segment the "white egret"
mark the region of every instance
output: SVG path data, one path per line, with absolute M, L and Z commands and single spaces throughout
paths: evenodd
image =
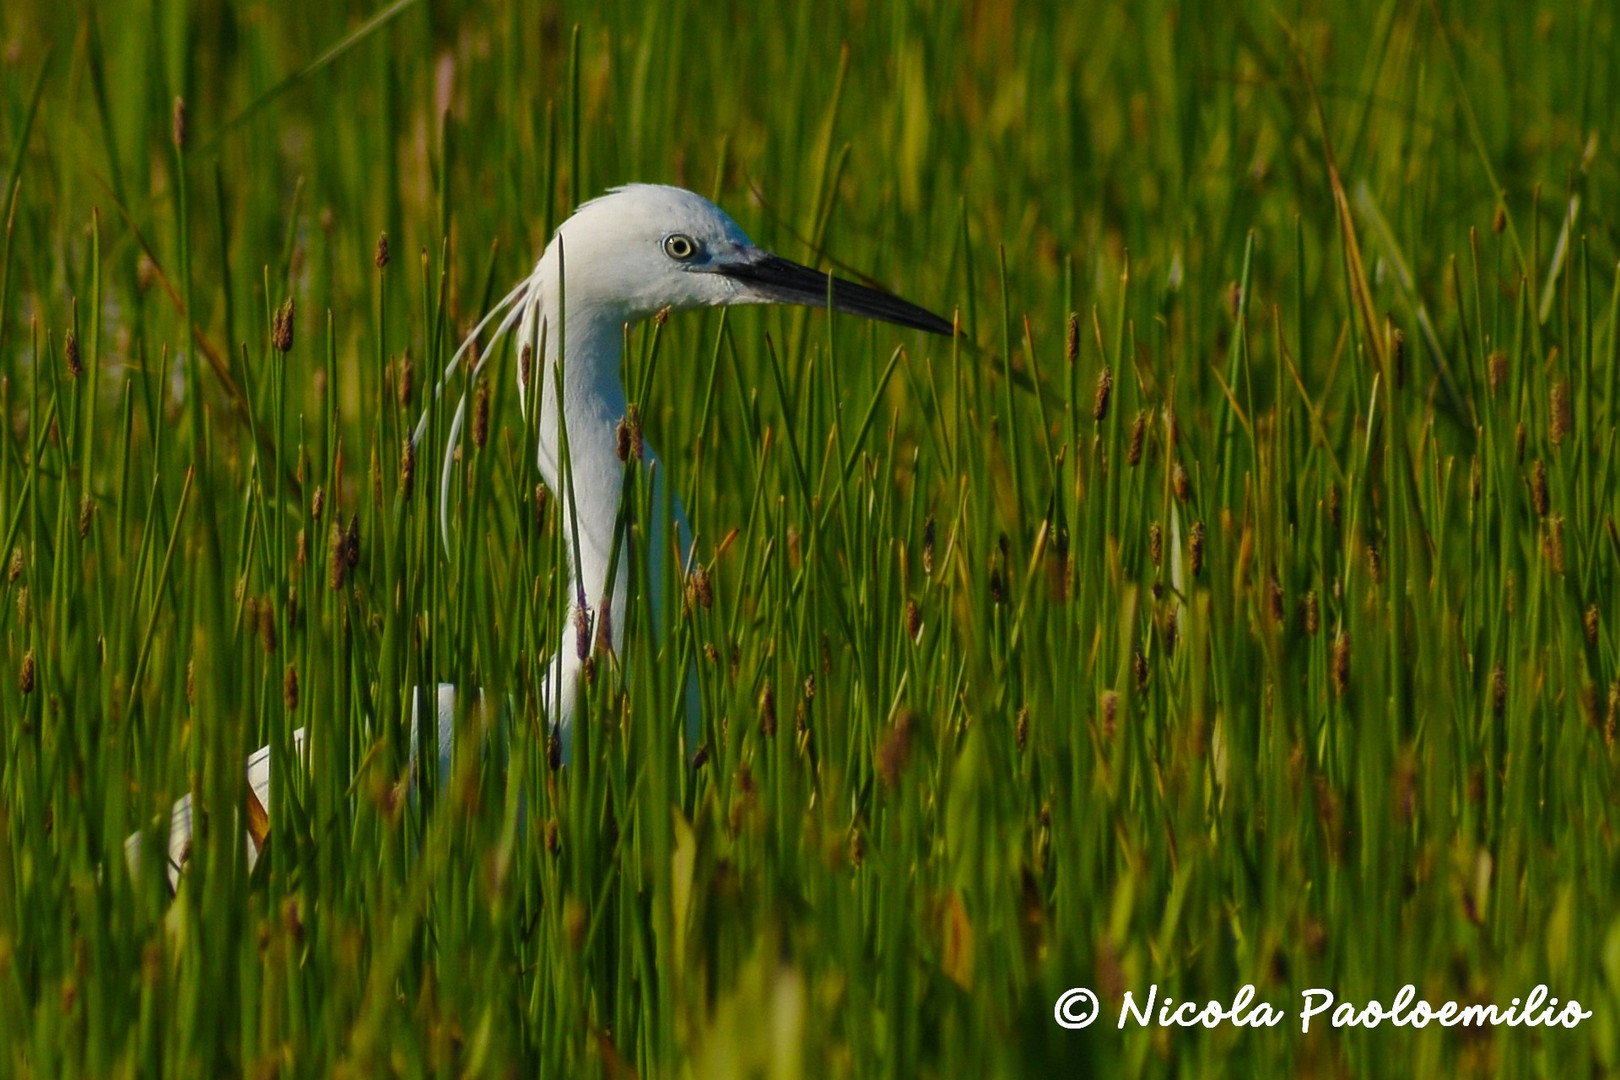
M 448 364 L 446 380 L 480 336 L 490 333 L 481 356 L 491 356 L 502 337 L 516 327 L 520 354 L 527 349 L 531 363 L 519 363 L 519 394 L 526 413 L 537 405 L 538 468 L 557 500 L 570 563 L 568 619 L 547 673 L 544 698 L 566 751 L 580 670 L 598 629 L 615 650 L 622 640 L 628 559 L 620 558 L 611 585 L 607 580 L 625 471 L 617 452 L 617 429 L 629 409 L 620 371 L 625 329 L 661 311 L 744 304 L 789 304 L 825 307 L 946 336 L 954 331 L 951 322 L 890 294 L 809 268 L 757 248 L 734 220 L 708 199 L 676 187 L 633 183 L 581 205 L 558 229 L 531 272 L 487 314 Z M 447 775 L 453 730 L 454 692 L 443 685 L 436 696 L 441 775 Z M 169 840 L 172 879 L 190 839 L 189 800 L 177 804 Z M 270 803 L 268 748 L 250 757 L 249 784 L 260 811 Z M 649 532 L 650 581 L 659 581 L 666 546 L 658 513 Z M 670 501 L 684 563 L 691 538 L 678 496 Z M 650 447 L 643 454 L 656 484 L 662 472 Z M 463 418 L 459 406 L 450 433 L 454 444 Z M 419 730 L 413 706 L 412 757 Z M 442 484 L 448 494 L 449 454 Z M 569 468 L 562 469 L 564 438 Z M 662 505 L 655 489 L 651 506 Z

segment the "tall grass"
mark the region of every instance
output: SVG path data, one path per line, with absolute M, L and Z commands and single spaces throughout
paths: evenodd
M 0 415 L 0 1068 L 13 1075 L 1044 1075 L 1076 1067 L 1132 1075 L 1608 1074 L 1620 1066 L 1620 934 L 1615 847 L 1620 289 L 1617 16 L 1604 2 L 1297 4 L 1262 11 L 1154 0 L 1133 4 L 503 4 L 21 3 L 0 7 Z M 649 581 L 636 544 L 626 648 L 598 658 L 567 768 L 556 769 L 535 686 L 560 633 L 562 538 L 515 399 L 516 358 L 494 357 L 487 443 L 460 443 L 448 555 L 436 535 L 445 411 L 412 462 L 401 451 L 451 350 L 576 202 L 629 179 L 680 183 L 715 197 L 763 244 L 960 314 L 955 343 L 796 309 L 686 315 L 629 331 L 625 382 L 691 516 L 705 581 Z M 1506 1002 L 1541 981 L 1596 1013 L 1577 1030 L 1115 1030 L 1123 991 L 1228 1001 L 1242 983 L 1294 1014 L 1303 988 L 1386 1002 L 1408 981 L 1427 999 Z M 464 716 L 457 770 L 405 791 L 409 688 L 444 679 L 515 703 L 503 720 Z M 194 791 L 203 826 L 175 899 L 155 858 L 126 874 L 121 840 L 134 829 L 161 850 L 171 801 Z M 244 753 L 276 748 L 270 846 L 250 873 L 241 843 Z M 704 699 L 703 764 L 686 765 L 679 680 L 695 657 Z M 1105 1018 L 1083 1033 L 1053 1025 L 1053 999 L 1081 984 L 1098 990 Z M 645 469 L 631 465 L 631 496 L 651 518 Z M 669 632 L 651 633 L 651 594 L 662 587 Z M 290 753 L 297 726 L 314 733 L 307 762 Z

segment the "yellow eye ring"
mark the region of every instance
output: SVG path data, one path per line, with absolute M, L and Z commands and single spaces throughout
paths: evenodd
M 698 253 L 699 248 L 697 243 L 691 238 L 683 234 L 675 233 L 666 237 L 663 243 L 664 250 L 669 257 L 678 261 L 688 261 Z

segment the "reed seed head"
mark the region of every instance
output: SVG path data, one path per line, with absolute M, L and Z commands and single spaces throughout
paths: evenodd
M 75 381 L 83 372 L 83 366 L 78 338 L 75 330 L 69 329 L 66 333 L 64 343 L 64 357 L 68 374 Z
M 487 381 L 480 379 L 475 395 L 472 429 L 472 440 L 476 449 L 482 451 L 488 444 L 490 424 L 490 393 Z
M 1065 353 L 1066 361 L 1072 365 L 1076 361 L 1079 354 L 1080 342 L 1080 325 L 1078 313 L 1070 312 L 1067 319 L 1065 346 Z
M 1116 732 L 1118 713 L 1118 694 L 1113 689 L 1102 691 L 1101 700 L 1102 729 L 1104 740 L 1111 740 Z
M 1487 380 L 1490 393 L 1492 397 L 1496 396 L 1506 382 L 1509 374 L 1508 359 L 1506 353 L 1500 350 L 1494 350 L 1489 356 L 1487 362 Z
M 20 692 L 24 695 L 28 695 L 32 693 L 35 687 L 36 677 L 36 666 L 35 653 L 33 649 L 29 649 L 24 654 L 21 661 L 18 684 Z
M 187 108 L 183 97 L 176 96 L 173 102 L 171 116 L 171 139 L 174 146 L 178 149 L 183 149 L 187 141 Z
M 1189 539 L 1189 556 L 1191 572 L 1195 577 L 1200 575 L 1203 569 L 1205 548 L 1206 534 L 1204 523 L 1200 520 L 1195 522 L 1191 529 Z
M 1156 520 L 1150 524 L 1148 533 L 1150 562 L 1156 567 L 1161 566 L 1162 550 L 1162 528 Z
M 296 665 L 290 662 L 285 669 L 282 688 L 284 707 L 289 712 L 295 712 L 299 704 L 299 680 Z
M 775 696 L 773 683 L 767 679 L 759 695 L 758 706 L 762 730 L 767 738 L 774 738 L 777 731 L 777 717 Z
M 1312 589 L 1305 594 L 1304 601 L 1304 628 L 1307 635 L 1314 637 L 1318 632 L 1320 624 L 1320 602 L 1316 590 Z
M 1331 681 L 1335 695 L 1342 696 L 1347 692 L 1350 677 L 1351 643 L 1348 631 L 1341 630 L 1334 641 L 1331 658 Z
M 1017 748 L 1021 752 L 1026 748 L 1029 728 L 1029 707 L 1026 702 L 1020 707 L 1016 716 L 1015 727 L 1015 736 Z
M 398 363 L 398 378 L 396 386 L 397 398 L 399 404 L 402 409 L 410 409 L 414 393 L 414 363 L 410 353 L 407 349 L 400 357 Z
M 1508 688 L 1507 679 L 1504 666 L 1500 662 L 1493 666 L 1490 675 L 1490 698 L 1493 715 L 1499 719 L 1504 715 Z
M 922 618 L 920 610 L 916 602 L 908 599 L 906 603 L 906 617 L 907 635 L 913 641 L 918 640 L 922 629 Z
M 699 606 L 706 610 L 711 608 L 713 603 L 713 593 L 712 584 L 707 570 L 703 563 L 699 562 L 694 565 L 689 581 L 689 586 L 692 598 Z
M 1136 467 L 1142 459 L 1149 417 L 1147 410 L 1139 410 L 1133 421 L 1127 450 L 1126 461 L 1128 467 Z
M 294 341 L 295 301 L 290 295 L 276 311 L 273 318 L 271 341 L 273 348 L 284 354 L 291 351 Z
M 1093 420 L 1100 423 L 1107 417 L 1113 382 L 1110 366 L 1104 365 L 1099 373 L 1093 407 Z
M 379 271 L 385 269 L 390 260 L 390 252 L 388 234 L 384 231 L 379 233 L 374 250 L 374 265 Z
M 1175 496 L 1179 502 L 1186 503 L 1190 497 L 1190 478 L 1185 466 L 1178 461 L 1174 466 L 1172 472 L 1172 485 Z
M 1596 647 L 1600 628 L 1599 619 L 1599 609 L 1597 604 L 1593 603 L 1588 607 L 1583 620 L 1584 633 L 1589 646 Z
M 415 450 L 413 440 L 407 436 L 403 441 L 401 451 L 399 473 L 399 489 L 402 500 L 409 502 L 414 490 Z
M 1554 383 L 1549 392 L 1549 440 L 1554 447 L 1562 444 L 1572 425 L 1571 414 L 1571 404 L 1569 398 L 1567 383 L 1562 380 Z
M 1530 488 L 1533 506 L 1537 516 L 1545 518 L 1548 514 L 1550 509 L 1550 498 L 1545 466 L 1543 462 L 1539 459 L 1533 463 L 1530 478 Z
M 893 790 L 898 784 L 909 760 L 911 749 L 911 740 L 914 718 L 910 710 L 902 710 L 897 716 L 893 725 L 880 744 L 877 762 L 881 780 L 886 789 Z

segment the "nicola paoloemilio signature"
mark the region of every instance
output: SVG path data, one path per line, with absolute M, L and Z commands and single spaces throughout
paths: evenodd
M 1388 1002 L 1339 1000 L 1331 990 L 1304 989 L 1298 1016 L 1301 1031 L 1308 1034 L 1313 1024 L 1337 1028 L 1390 1026 L 1420 1028 L 1433 1024 L 1444 1027 L 1560 1027 L 1572 1029 L 1594 1014 L 1574 999 L 1560 1000 L 1539 984 L 1524 997 L 1513 997 L 1507 1005 L 1448 1002 L 1436 1004 L 1418 997 L 1414 985 L 1407 984 Z M 1227 1023 L 1237 1027 L 1278 1028 L 1291 1014 L 1267 1002 L 1257 1002 L 1254 985 L 1243 985 L 1230 1002 L 1182 1000 L 1160 995 L 1155 983 L 1143 999 L 1126 990 L 1117 1015 L 1117 1027 L 1217 1027 Z M 1103 1010 L 1095 994 L 1087 988 L 1071 988 L 1057 999 L 1053 1017 L 1061 1027 L 1076 1029 L 1090 1026 Z

